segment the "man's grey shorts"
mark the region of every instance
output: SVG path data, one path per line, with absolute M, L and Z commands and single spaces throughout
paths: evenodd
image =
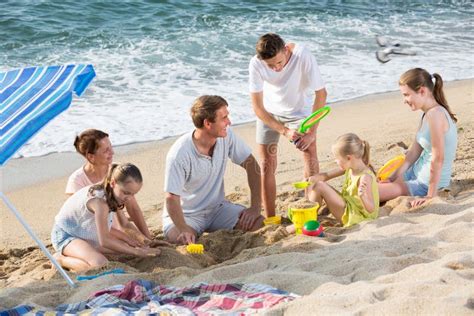
M 278 143 L 280 135 L 279 133 L 263 123 L 259 118 L 257 118 L 256 127 L 256 140 L 257 144 L 267 145 L 271 144 Z M 269 113 L 278 121 L 288 128 L 297 130 L 302 122 L 306 117 L 298 118 L 291 118 L 277 115 Z
M 213 208 L 189 214 L 184 214 L 186 224 L 193 228 L 197 233 L 199 235 L 206 231 L 207 233 L 221 229 L 233 229 L 238 222 L 240 214 L 245 208 L 243 205 L 235 204 L 225 200 Z M 176 227 L 169 216 L 170 215 L 163 216 L 163 231 L 166 237 L 172 227 Z

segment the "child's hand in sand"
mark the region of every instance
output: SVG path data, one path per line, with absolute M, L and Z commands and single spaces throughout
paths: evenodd
M 130 238 L 126 240 L 126 242 L 129 246 L 134 247 L 142 247 L 145 245 L 132 238 Z
M 145 245 L 138 240 L 134 238 L 130 234 L 126 233 L 122 238 L 129 246 L 134 247 L 141 247 Z
M 149 247 L 153 247 L 152 244 L 153 244 L 153 240 L 148 238 L 144 236 L 143 242 L 143 246 Z
M 126 234 L 130 237 L 128 243 L 133 247 L 142 247 L 150 244 L 151 240 L 149 239 L 137 230 L 135 229 L 129 228 L 125 228 L 124 230 Z

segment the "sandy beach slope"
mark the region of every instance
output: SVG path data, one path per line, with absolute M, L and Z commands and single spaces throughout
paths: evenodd
M 76 289 L 70 289 L 3 204 L 0 209 L 0 309 L 30 302 L 50 309 L 61 303 L 76 302 L 87 298 L 94 290 L 136 278 L 144 278 L 171 285 L 183 286 L 198 282 L 254 282 L 265 283 L 303 296 L 295 301 L 275 307 L 269 314 L 311 315 L 317 314 L 431 314 L 472 315 L 474 307 L 473 217 L 474 203 L 474 79 L 446 83 L 447 98 L 458 119 L 459 141 L 451 188 L 427 204 L 415 209 L 408 208 L 409 198 L 403 197 L 390 201 L 381 209 L 381 218 L 346 229 L 341 228 L 329 217 L 320 218 L 326 227 L 327 237 L 288 236 L 281 227 L 270 226 L 253 233 L 220 231 L 202 236 L 199 241 L 207 247 L 204 255 L 190 255 L 181 247 L 165 247 L 160 257 L 148 259 L 115 257 L 108 268 L 123 267 L 128 274 L 104 277 L 83 283 Z M 335 166 L 329 149 L 336 137 L 345 132 L 354 132 L 371 143 L 372 164 L 377 168 L 390 158 L 404 151 L 403 146 L 412 144 L 421 113 L 413 113 L 403 103 L 399 92 L 389 92 L 334 104 L 332 113 L 322 122 L 318 132 L 318 144 L 322 170 Z M 2 189 L 45 243 L 50 245 L 49 234 L 56 214 L 65 199 L 64 191 L 67 175 L 81 165 L 82 159 L 75 153 L 60 153 L 43 157 L 11 160 L 1 171 Z M 163 141 L 118 147 L 116 160 L 133 162 L 140 167 L 144 175 L 144 186 L 138 198 L 153 233 L 160 238 L 164 162 L 167 150 L 175 139 L 168 139 Z M 290 143 L 281 140 L 277 175 L 278 193 L 278 212 L 285 217 L 288 204 L 298 199 L 298 194 L 292 190 L 291 183 L 302 178 L 301 157 Z M 225 181 L 227 197 L 233 201 L 247 204 L 249 196 L 244 172 L 239 166 L 228 165 Z M 237 134 L 255 149 L 255 127 L 253 123 L 233 127 Z M 340 180 L 333 180 L 332 185 L 340 186 Z

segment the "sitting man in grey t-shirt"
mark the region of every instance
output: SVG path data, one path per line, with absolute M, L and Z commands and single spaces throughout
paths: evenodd
M 167 154 L 164 186 L 165 194 L 165 204 L 163 212 L 163 230 L 166 237 L 170 242 L 186 244 L 194 243 L 197 236 L 206 231 L 210 232 L 221 229 L 240 229 L 248 231 L 253 231 L 263 226 L 263 218 L 260 213 L 261 207 L 260 169 L 249 147 L 228 128 L 230 124 L 227 100 L 219 96 L 201 96 L 194 101 L 191 110 L 192 119 L 196 129 L 180 137 L 173 145 Z M 251 195 L 251 204 L 249 208 L 225 200 L 224 191 L 224 175 L 228 159 L 246 169 Z

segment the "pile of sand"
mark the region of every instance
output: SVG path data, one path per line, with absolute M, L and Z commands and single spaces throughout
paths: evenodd
M 201 255 L 187 253 L 184 246 L 162 247 L 162 254 L 155 258 L 137 258 L 117 257 L 105 268 L 88 272 L 93 274 L 105 269 L 123 267 L 127 273 L 123 275 L 104 276 L 94 280 L 82 282 L 78 289 L 70 289 L 40 251 L 34 247 L 15 249 L 0 253 L 0 262 L 3 290 L 0 295 L 1 307 L 12 307 L 22 302 L 34 303 L 47 308 L 52 308 L 59 304 L 84 300 L 94 291 L 107 286 L 138 278 L 144 278 L 171 285 L 183 286 L 202 281 L 211 283 L 232 282 L 253 282 L 264 283 L 305 296 L 295 301 L 275 308 L 296 314 L 311 314 L 318 305 L 318 313 L 343 313 L 349 308 L 354 312 L 389 313 L 394 314 L 412 312 L 424 313 L 448 311 L 452 314 L 470 314 L 474 306 L 472 295 L 472 280 L 474 276 L 474 263 L 472 259 L 474 192 L 474 179 L 465 182 L 455 196 L 434 199 L 429 203 L 416 209 L 407 208 L 408 197 L 402 197 L 389 202 L 383 208 L 387 214 L 372 222 L 365 222 L 347 229 L 339 227 L 326 227 L 326 238 L 288 235 L 282 226 L 267 226 L 254 233 L 246 233 L 238 231 L 220 231 L 204 235 L 197 241 L 205 246 L 205 253 Z

